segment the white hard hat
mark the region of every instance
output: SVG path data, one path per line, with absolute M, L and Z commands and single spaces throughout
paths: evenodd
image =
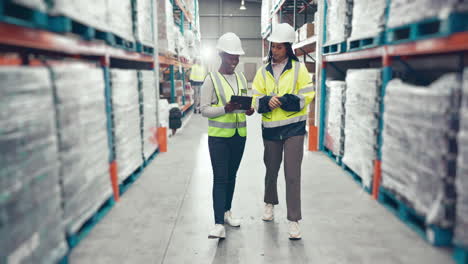
M 271 42 L 280 43 L 287 43 L 285 42 L 294 43 L 295 41 L 295 31 L 293 27 L 286 23 L 280 23 L 282 24 L 277 24 L 273 29 L 272 33 L 268 38 L 267 40 Z
M 217 46 L 216 48 L 221 51 L 225 52 L 232 55 L 243 55 L 245 54 L 243 48 L 242 50 L 241 42 L 240 38 L 235 34 L 231 32 L 229 32 L 224 34 L 218 39 Z

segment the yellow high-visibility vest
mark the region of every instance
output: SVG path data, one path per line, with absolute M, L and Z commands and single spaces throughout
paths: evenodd
M 198 82 L 203 82 L 207 74 L 204 67 L 201 66 L 197 64 L 195 64 L 191 67 L 190 80 Z
M 226 138 L 234 136 L 237 129 L 240 136 L 245 137 L 247 133 L 246 126 L 246 118 L 245 111 L 237 110 L 231 113 L 227 113 L 221 116 L 213 118 L 209 118 L 208 125 L 208 135 L 216 137 L 226 137 Z M 209 73 L 214 85 L 215 90 L 218 100 L 217 104 L 212 105 L 212 107 L 224 107 L 230 100 L 233 95 L 246 95 L 247 83 L 246 79 L 242 73 L 235 73 L 238 87 L 238 93 L 235 94 L 233 89 L 222 75 L 218 71 Z
M 280 108 L 277 108 L 270 112 L 264 113 L 262 115 L 262 121 L 263 127 L 268 128 L 278 127 L 290 124 L 307 120 L 307 107 L 313 99 L 315 95 L 315 89 L 305 65 L 293 60 L 292 63 L 292 68 L 283 72 L 278 81 L 274 77 L 270 72 L 266 70 L 268 65 L 261 67 L 257 72 L 252 85 L 254 94 L 253 97 L 253 103 L 257 111 L 260 99 L 266 96 L 282 96 L 286 94 L 294 94 L 300 98 L 300 111 L 294 112 L 286 111 Z

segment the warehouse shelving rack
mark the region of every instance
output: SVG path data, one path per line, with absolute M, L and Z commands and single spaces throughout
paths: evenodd
M 460 65 L 454 65 L 460 73 L 466 65 L 466 55 L 468 55 L 468 31 L 454 31 L 448 34 L 444 30 L 444 34 L 433 34 L 429 37 L 425 35 L 420 37 L 387 44 L 381 42 L 375 47 L 365 48 L 354 51 L 346 50 L 340 53 L 322 55 L 321 74 L 319 141 L 319 150 L 327 154 L 331 152 L 324 146 L 326 105 L 326 79 L 330 76 L 344 76 L 346 69 L 365 67 L 377 67 L 382 69 L 382 84 L 380 90 L 380 97 L 385 98 L 387 84 L 396 75 L 395 69 L 402 65 L 404 69 L 417 73 L 408 62 L 412 60 L 432 58 L 436 59 L 442 56 L 457 56 Z M 372 187 L 368 192 L 384 206 L 388 208 L 404 222 L 430 243 L 437 246 L 451 246 L 452 230 L 424 224 L 426 220 L 405 203 L 380 186 L 382 174 L 381 168 L 382 164 L 382 140 L 384 124 L 383 117 L 385 110 L 384 99 L 380 101 L 379 118 L 379 130 L 376 136 L 377 144 L 377 158 L 374 162 L 374 169 Z M 468 253 L 467 249 L 456 248 L 454 257 L 458 264 L 468 264 Z M 331 157 L 337 164 L 345 168 L 341 162 L 341 157 Z M 351 171 L 347 171 L 359 182 L 360 176 Z M 463 29 L 467 30 L 467 23 L 457 19 L 457 23 L 464 23 Z M 326 34 L 326 26 L 324 22 L 324 39 Z M 383 34 L 388 36 L 389 32 L 383 32 Z
M 175 80 L 180 79 L 183 83 L 183 90 L 181 110 L 184 116 L 192 109 L 193 102 L 186 103 L 186 97 L 185 99 L 186 92 L 185 88 L 187 71 L 191 68 L 192 64 L 188 62 L 185 58 L 177 58 L 167 55 L 159 54 L 159 65 L 160 63 L 159 71 L 163 73 L 168 71 L 168 79 L 171 84 L 171 95 L 169 99 L 170 103 L 175 103 L 176 101 Z M 183 36 L 185 32 L 185 28 L 192 29 L 195 22 L 192 14 L 188 11 L 180 0 L 170 0 L 173 5 L 175 23 L 179 26 L 180 33 L 181 32 Z M 194 1 L 195 5 L 198 2 Z
M 155 72 L 156 82 L 159 82 L 159 72 L 156 70 L 167 66 L 173 68 L 177 67 L 184 70 L 189 69 L 192 65 L 186 61 L 181 61 L 173 57 L 158 54 L 156 45 L 153 54 L 147 50 L 136 51 L 108 43 L 104 39 L 88 38 L 84 35 L 74 32 L 65 35 L 52 29 L 47 21 L 50 17 L 45 13 L 25 7 L 14 5 L 18 10 L 6 10 L 5 1 L 0 4 L 0 31 L 3 35 L 0 39 L 0 65 L 43 65 L 43 61 L 53 61 L 68 59 L 87 62 L 100 66 L 103 70 L 105 85 L 105 93 L 109 155 L 109 178 L 113 193 L 82 226 L 76 234 L 67 236 L 67 241 L 70 249 L 74 248 L 108 212 L 119 198 L 141 174 L 143 170 L 155 157 L 159 153 L 159 148 L 131 174 L 123 183 L 119 184 L 118 175 L 118 165 L 116 161 L 113 130 L 112 97 L 112 89 L 110 83 L 110 68 L 116 68 L 142 70 L 151 70 Z M 182 5 L 181 1 L 175 0 L 174 11 L 181 16 L 181 30 L 183 30 L 184 18 L 191 25 L 192 21 L 192 16 Z M 180 108 L 185 112 L 190 110 L 192 104 L 185 104 Z M 60 263 L 68 263 L 68 252 Z M 156 0 L 152 7 L 157 6 Z M 170 75 L 173 80 L 175 75 Z
M 296 29 L 297 29 L 304 24 L 313 20 L 313 16 L 307 16 L 309 15 L 317 10 L 318 0 L 279 0 L 274 3 L 270 13 L 270 17 L 269 22 L 276 21 L 280 23 L 286 22 L 292 25 Z M 292 47 L 298 57 L 302 57 L 304 62 L 308 61 L 312 61 L 315 65 L 317 49 L 318 39 L 316 35 L 298 43 L 294 43 Z M 309 117 L 308 141 L 308 149 L 311 151 L 318 151 L 318 128 L 315 123 L 315 100 L 311 103 L 309 116 L 313 114 L 314 118 L 310 119 Z M 270 30 L 261 35 L 263 38 L 262 53 L 264 57 L 262 61 L 266 62 L 268 57 L 269 45 L 267 38 L 271 33 L 272 25 L 267 26 Z M 302 16 L 302 23 L 298 23 L 299 16 Z

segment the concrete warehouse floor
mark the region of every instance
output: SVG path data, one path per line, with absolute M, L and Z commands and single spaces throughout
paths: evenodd
M 233 205 L 233 214 L 243 220 L 241 228 L 227 228 L 227 239 L 218 241 L 207 239 L 208 232 L 214 223 L 211 198 L 212 174 L 207 141 L 207 119 L 194 114 L 182 130 L 169 140 L 168 152 L 158 155 L 112 210 L 73 251 L 70 258 L 71 263 L 204 263 L 295 263 L 346 264 L 350 263 L 371 264 L 423 263 L 428 264 L 452 263 L 450 251 L 432 247 L 364 192 L 357 185 L 343 170 L 321 153 L 305 152 L 302 170 L 302 199 L 303 219 L 301 223 L 303 240 L 293 241 L 288 240 L 284 188 L 284 177 L 282 169 L 279 176 L 280 203 L 275 209 L 276 218 L 273 223 L 262 222 L 264 166 L 259 114 L 248 118 L 248 138 L 244 155 L 239 172 Z

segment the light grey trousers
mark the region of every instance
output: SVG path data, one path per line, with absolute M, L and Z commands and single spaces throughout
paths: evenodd
M 301 212 L 301 167 L 303 156 L 304 140 L 304 136 L 295 136 L 279 141 L 264 140 L 264 162 L 266 167 L 265 186 L 264 202 L 275 205 L 278 204 L 277 179 L 284 152 L 284 169 L 286 188 L 287 220 L 292 221 L 298 221 L 302 219 Z

